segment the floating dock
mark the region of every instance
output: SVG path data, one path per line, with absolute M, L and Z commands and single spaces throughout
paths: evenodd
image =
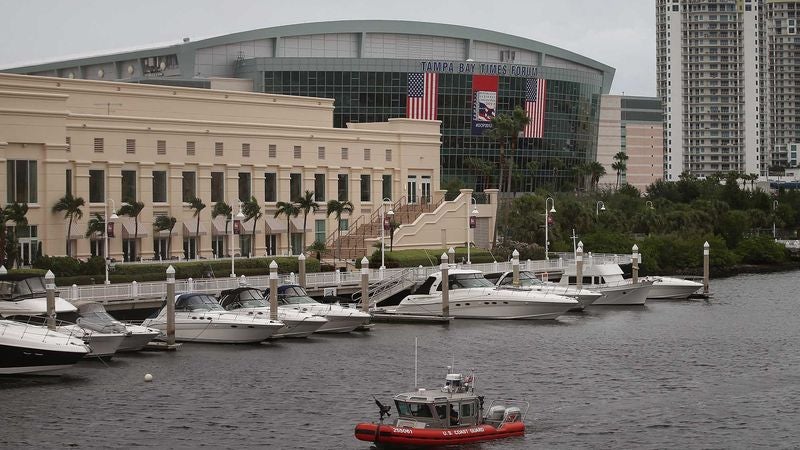
M 377 311 L 372 313 L 372 321 L 376 322 L 395 323 L 422 323 L 449 324 L 454 319 L 452 316 L 430 315 L 423 315 L 401 314 L 393 313 L 385 311 Z

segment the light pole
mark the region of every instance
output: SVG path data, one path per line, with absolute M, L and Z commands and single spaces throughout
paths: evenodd
M 603 201 L 598 201 L 596 204 L 596 217 L 599 217 L 599 212 L 601 211 L 605 211 L 606 209 L 606 208 Z
M 776 213 L 777 207 L 779 202 L 777 200 L 773 200 L 773 225 L 772 229 L 773 239 L 776 239 Z
M 381 265 L 380 269 L 383 270 L 385 269 L 385 231 L 387 228 L 386 218 L 384 215 L 384 211 L 387 202 L 391 204 L 391 199 L 383 198 L 381 207 L 380 212 L 381 210 Z M 389 211 L 385 213 L 390 222 L 393 215 L 394 215 L 394 211 L 390 207 Z
M 646 206 L 650 207 L 648 208 L 651 209 L 655 209 L 653 205 L 653 202 L 649 200 L 647 201 L 646 202 Z
M 229 249 L 231 260 L 231 268 L 230 277 L 236 278 L 234 264 L 235 266 L 234 245 L 234 223 L 233 219 L 234 217 L 231 210 L 231 223 L 230 230 Z M 235 218 L 241 221 L 245 217 L 242 212 L 242 201 L 238 200 L 239 207 L 239 211 L 236 215 Z
M 105 228 L 104 232 L 105 240 L 104 238 L 105 268 L 105 283 L 106 285 L 110 284 L 109 275 L 109 239 L 108 235 L 109 227 L 109 223 L 114 220 L 118 219 L 118 215 L 116 213 L 116 209 L 115 204 L 113 199 L 109 199 L 105 203 L 105 217 L 104 224 Z M 108 202 L 109 200 L 112 205 L 112 212 L 109 217 Z
M 470 231 L 474 226 L 473 217 L 477 216 L 478 212 L 476 205 L 477 201 L 474 197 L 470 195 L 470 202 L 466 206 L 466 223 L 467 257 L 467 264 L 471 266 L 470 243 L 470 239 L 471 235 Z M 472 210 L 470 214 L 470 206 L 472 206 Z
M 545 259 L 549 261 L 549 213 L 555 213 L 556 211 L 554 207 L 554 199 L 551 197 L 547 197 L 545 203 Z M 547 206 L 548 202 L 552 202 L 551 208 L 548 212 Z

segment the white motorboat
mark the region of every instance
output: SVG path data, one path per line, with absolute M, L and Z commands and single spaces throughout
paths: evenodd
M 103 305 L 95 302 L 88 302 L 78 305 L 78 316 L 76 323 L 83 328 L 102 333 L 121 333 L 125 336 L 116 352 L 123 352 L 138 351 L 145 347 L 148 343 L 160 335 L 160 331 L 155 329 L 129 323 L 124 323 L 115 319 L 105 309 Z
M 267 339 L 284 327 L 284 323 L 255 315 L 228 312 L 219 304 L 215 298 L 207 294 L 197 293 L 186 293 L 176 295 L 175 302 L 175 340 L 186 342 L 227 343 L 251 343 L 260 342 Z M 165 305 L 156 315 L 145 320 L 142 325 L 166 333 L 167 319 L 167 308 Z
M 220 304 L 225 310 L 233 312 L 258 315 L 262 317 L 270 317 L 270 306 L 259 290 L 255 288 L 242 287 L 223 291 L 218 298 Z M 286 325 L 271 337 L 280 338 L 284 337 L 299 338 L 307 337 L 317 331 L 329 321 L 323 317 L 314 315 L 307 312 L 279 307 L 277 312 L 278 320 Z
M 107 359 L 111 358 L 115 354 L 122 344 L 125 338 L 125 334 L 120 332 L 101 332 L 82 327 L 76 324 L 69 324 L 65 322 L 60 322 L 55 331 L 82 339 L 84 343 L 88 345 L 91 350 L 86 356 L 88 358 L 97 357 Z
M 371 316 L 368 314 L 353 308 L 347 308 L 337 304 L 324 304 L 315 300 L 308 295 L 303 287 L 298 285 L 289 284 L 278 286 L 278 301 L 280 309 L 295 310 L 326 318 L 328 322 L 316 331 L 322 333 L 346 333 L 369 324 Z M 264 297 L 269 299 L 269 288 L 264 293 Z
M 532 290 L 499 289 L 483 276 L 482 272 L 476 270 L 452 269 L 448 273 L 449 291 L 449 309 L 451 317 L 477 319 L 554 319 L 579 305 L 578 300 L 560 295 Z M 389 314 L 422 315 L 442 315 L 442 272 L 435 272 L 416 289 L 415 293 L 406 297 L 396 307 L 386 307 L 382 312 Z
M 703 287 L 703 284 L 693 281 L 674 277 L 652 276 L 648 276 L 643 279 L 654 281 L 647 298 L 652 299 L 686 299 Z
M 605 263 L 601 264 L 588 264 L 583 267 L 582 286 L 602 294 L 601 298 L 594 301 L 591 305 L 644 305 L 654 281 L 641 279 L 636 284 L 630 279 L 624 279 L 622 270 L 618 264 Z M 562 285 L 576 285 L 576 267 L 574 263 L 565 266 L 564 272 L 559 282 Z
M 81 340 L 71 336 L 52 331 L 45 327 L 25 324 L 8 320 L 0 320 L 0 374 L 20 374 L 46 372 L 68 368 L 89 353 L 90 349 Z
M 601 293 L 586 289 L 579 289 L 573 286 L 565 286 L 547 281 L 543 281 L 537 278 L 535 273 L 531 271 L 519 271 L 519 287 L 513 287 L 513 271 L 501 272 L 486 274 L 485 277 L 499 287 L 512 289 L 533 290 L 575 298 L 579 303 L 578 311 L 585 308 L 601 297 Z

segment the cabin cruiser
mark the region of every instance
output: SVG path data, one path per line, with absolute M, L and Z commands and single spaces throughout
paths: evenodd
M 479 270 L 451 269 L 448 274 L 449 290 L 449 310 L 452 317 L 478 319 L 554 319 L 579 305 L 578 300 L 560 295 L 532 290 L 499 289 L 482 275 Z M 432 273 L 417 289 L 414 294 L 406 296 L 397 306 L 385 308 L 384 312 L 388 314 L 427 315 L 442 315 L 442 272 Z
M 353 308 L 346 308 L 336 303 L 332 304 L 323 304 L 310 297 L 302 286 L 291 284 L 278 286 L 277 298 L 280 309 L 294 310 L 325 318 L 328 322 L 316 331 L 322 333 L 346 333 L 369 324 L 371 316 L 368 314 Z M 269 298 L 269 288 L 264 291 L 264 298 Z
M 603 294 L 601 298 L 594 301 L 591 305 L 644 305 L 653 284 L 652 280 L 641 279 L 636 283 L 623 277 L 623 272 L 618 264 L 605 263 L 603 264 L 588 264 L 583 267 L 582 285 L 591 290 Z M 566 266 L 558 284 L 566 286 L 574 286 L 576 282 L 576 267 L 574 263 Z
M 88 302 L 78 305 L 78 316 L 76 320 L 77 325 L 85 329 L 101 333 L 121 333 L 124 337 L 116 352 L 125 352 L 138 351 L 142 349 L 151 341 L 161 334 L 159 330 L 129 323 L 124 323 L 117 320 L 108 313 L 102 304 L 95 302 Z
M 235 313 L 226 311 L 213 296 L 201 293 L 183 293 L 175 296 L 175 337 L 176 341 L 193 342 L 220 343 L 253 343 L 265 340 L 284 327 L 284 323 L 255 315 Z M 142 325 L 166 333 L 167 319 L 167 305 L 153 316 L 145 320 Z
M 240 287 L 233 289 L 222 291 L 218 299 L 221 306 L 227 311 L 257 315 L 261 317 L 270 317 L 270 306 L 259 289 L 247 287 Z M 328 322 L 324 317 L 316 316 L 310 313 L 279 307 L 277 312 L 278 320 L 286 325 L 271 337 L 273 338 L 288 337 L 298 338 L 307 337 L 317 331 Z
M 647 298 L 652 299 L 686 299 L 703 287 L 703 284 L 693 281 L 674 277 L 654 276 L 647 276 L 642 279 L 652 280 L 653 284 Z
M 90 349 L 83 341 L 72 336 L 52 331 L 45 327 L 21 323 L 9 320 L 0 320 L 0 375 L 21 374 L 45 372 L 64 369 L 70 367 L 89 353 Z
M 603 295 L 597 292 L 586 289 L 578 289 L 572 286 L 563 286 L 555 283 L 543 281 L 537 278 L 535 273 L 531 271 L 519 271 L 519 287 L 513 286 L 513 271 L 507 271 L 487 274 L 484 276 L 498 287 L 512 289 L 533 290 L 575 298 L 579 303 L 578 311 L 590 305 Z
M 397 394 L 393 398 L 396 416 L 392 424 L 384 424 L 384 415 L 390 415 L 391 406 L 384 406 L 376 399 L 380 417 L 380 423 L 358 423 L 353 433 L 358 440 L 373 442 L 379 446 L 394 446 L 402 448 L 459 445 L 524 435 L 525 431 L 524 416 L 527 412 L 529 404 L 523 401 L 493 401 L 484 414 L 484 397 L 476 394 L 474 388 L 474 374 L 464 378 L 461 374 L 447 372 L 444 387 L 428 390 L 421 388 L 411 392 Z

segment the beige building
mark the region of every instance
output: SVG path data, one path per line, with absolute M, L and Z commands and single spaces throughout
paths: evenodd
M 68 192 L 84 199 L 83 218 L 74 222 L 69 240 L 70 254 L 80 258 L 104 254 L 104 239 L 100 233 L 85 237 L 89 220 L 127 202 L 144 202 L 137 229 L 132 218 L 121 217 L 113 223 L 114 236 L 109 239 L 109 256 L 117 260 L 212 257 L 230 254 L 230 230 L 221 216 L 212 220 L 211 211 L 219 200 L 232 205 L 234 216 L 239 210 L 239 199 L 256 198 L 264 217 L 254 222 L 240 223 L 245 232 L 234 239 L 234 254 L 298 254 L 304 234 L 307 245 L 317 240 L 330 244 L 337 226 L 334 216 L 327 217 L 325 203 L 332 199 L 352 201 L 354 213 L 342 215 L 342 228 L 375 218 L 385 197 L 396 210 L 416 204 L 433 205 L 424 219 L 441 226 L 424 229 L 422 216 L 409 218 L 421 242 L 433 242 L 451 245 L 464 242 L 467 201 L 464 194 L 455 202 L 442 202 L 443 192 L 439 191 L 440 121 L 392 119 L 384 123 L 359 124 L 343 129 L 333 128 L 333 99 L 0 74 L 0 185 L 8 187 L 2 203 L 24 202 L 29 204 L 29 227 L 18 234 L 26 261 L 40 244 L 42 255 L 64 255 L 67 223 L 62 214 L 52 212 L 53 205 Z M 287 239 L 287 217 L 274 218 L 278 202 L 297 199 L 304 191 L 313 191 L 321 209 L 310 214 L 304 231 L 302 213 L 291 221 L 291 239 Z M 169 232 L 154 232 L 153 221 L 158 214 L 176 217 L 177 223 L 168 242 Z M 188 200 L 196 196 L 208 206 L 199 213 L 200 226 Z M 487 231 L 493 228 L 491 208 L 481 207 L 481 222 Z M 414 239 L 404 236 L 395 246 L 414 247 Z
M 663 120 L 660 101 L 656 98 L 612 95 L 603 95 L 601 99 L 597 160 L 605 167 L 607 173 L 599 181 L 600 187 L 617 187 L 617 172 L 612 167 L 615 155 L 620 151 L 625 152 L 628 157 L 626 170 L 620 174 L 620 184 L 630 184 L 643 191 L 652 183 L 663 178 Z

